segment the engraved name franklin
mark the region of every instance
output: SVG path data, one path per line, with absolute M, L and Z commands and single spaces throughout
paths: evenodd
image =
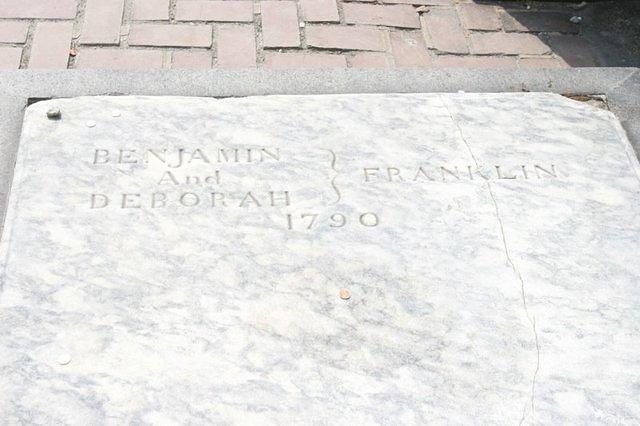
M 365 167 L 362 172 L 364 182 L 422 182 L 426 181 L 437 182 L 443 182 L 467 180 L 471 181 L 476 180 L 484 181 L 491 180 L 538 179 L 559 178 L 556 166 L 552 164 L 548 165 L 530 164 L 532 165 L 518 165 L 506 166 L 502 165 L 486 166 L 466 165 L 462 167 L 456 166 L 428 166 L 424 165 L 409 167 Z

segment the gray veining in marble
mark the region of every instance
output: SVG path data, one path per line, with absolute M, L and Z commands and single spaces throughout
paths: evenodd
M 640 167 L 614 115 L 552 94 L 519 94 L 458 94 L 278 96 L 221 99 L 156 97 L 90 97 L 40 102 L 27 109 L 2 242 L 2 289 L 0 293 L 0 423 L 72 424 L 297 423 L 636 424 L 640 419 L 640 175 Z M 49 120 L 45 111 L 59 106 L 62 120 Z M 339 296 L 343 288 L 351 292 L 348 301 Z

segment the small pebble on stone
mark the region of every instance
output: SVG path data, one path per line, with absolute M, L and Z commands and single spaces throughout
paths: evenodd
M 586 7 L 588 3 L 586 1 L 582 1 L 581 3 L 574 5 L 571 7 L 575 10 L 580 10 Z
M 61 118 L 61 112 L 59 108 L 52 108 L 47 111 L 47 117 L 50 119 L 56 119 L 56 120 Z
M 350 299 L 351 295 L 350 291 L 346 289 L 341 289 L 339 294 L 341 299 L 346 300 Z
M 66 365 L 70 363 L 71 361 L 71 356 L 68 354 L 62 354 L 60 355 L 59 355 L 56 361 L 59 365 Z

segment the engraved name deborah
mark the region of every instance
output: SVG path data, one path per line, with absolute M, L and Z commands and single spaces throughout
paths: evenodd
M 323 221 L 327 226 L 337 228 L 353 223 L 366 227 L 376 227 L 380 221 L 379 214 L 373 211 L 356 212 L 348 216 L 336 210 L 323 215 L 316 212 L 292 212 L 289 208 L 295 205 L 296 193 L 288 188 L 292 183 L 286 181 L 261 185 L 257 188 L 241 188 L 237 180 L 226 178 L 251 173 L 251 167 L 266 166 L 261 171 L 285 168 L 305 167 L 307 163 L 296 161 L 295 153 L 286 154 L 281 148 L 256 146 L 249 148 L 222 147 L 218 148 L 136 149 L 114 149 L 94 148 L 90 155 L 90 166 L 106 171 L 127 170 L 132 182 L 132 187 L 143 188 L 134 191 L 92 192 L 87 203 L 92 210 L 115 209 L 206 208 L 211 209 L 286 209 L 286 227 L 293 230 L 299 224 L 309 230 Z M 560 178 L 555 164 L 467 165 L 438 165 L 420 162 L 417 157 L 404 164 L 363 164 L 357 159 L 342 159 L 334 150 L 320 148 L 307 154 L 315 157 L 314 166 L 322 167 L 326 180 L 320 183 L 335 195 L 322 200 L 328 206 L 349 201 L 342 198 L 340 185 L 377 185 L 381 188 L 396 185 L 415 185 L 418 190 L 427 190 L 429 184 L 479 184 L 492 181 L 541 180 Z M 145 175 L 146 182 L 141 182 L 136 172 L 141 170 L 154 171 Z M 253 182 L 262 182 L 259 177 Z

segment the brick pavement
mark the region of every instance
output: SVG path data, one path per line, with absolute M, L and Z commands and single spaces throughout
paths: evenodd
M 600 65 L 588 40 L 581 34 L 588 21 L 577 24 L 570 21 L 571 16 L 580 16 L 581 12 L 570 4 L 540 3 L 533 7 L 522 2 L 455 0 L 118 0 L 0 0 L 0 68 L 97 68 L 110 69 L 262 67 L 266 68 L 331 67 L 400 67 L 551 68 Z

